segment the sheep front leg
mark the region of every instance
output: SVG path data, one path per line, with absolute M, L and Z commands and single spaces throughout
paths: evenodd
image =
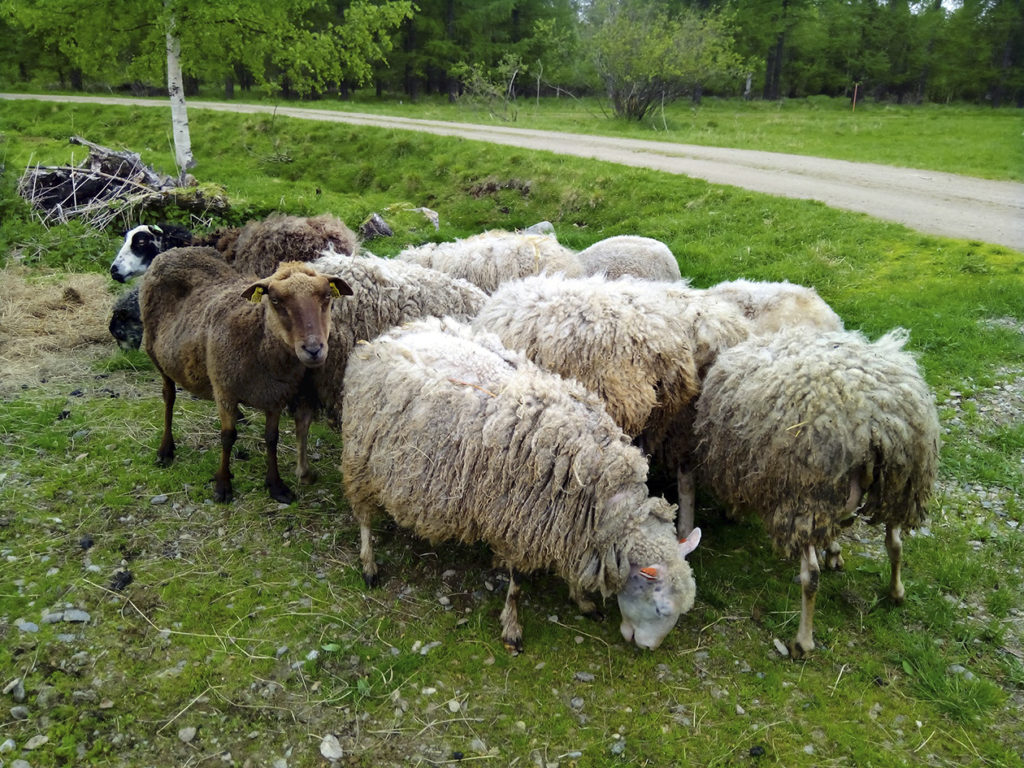
M 891 567 L 890 598 L 898 605 L 903 604 L 905 592 L 901 579 L 901 561 L 902 545 L 899 527 L 894 525 L 886 525 L 886 532 L 885 544 Z
M 267 410 L 266 415 L 266 423 L 264 436 L 266 447 L 266 470 L 265 485 L 271 497 L 279 502 L 289 504 L 296 498 L 290 488 L 284 483 L 279 474 L 278 457 L 279 425 L 281 414 L 281 410 Z
M 164 374 L 162 391 L 164 406 L 164 428 L 160 446 L 157 453 L 157 463 L 161 466 L 167 466 L 174 460 L 175 446 L 172 431 L 173 410 L 176 397 L 176 386 L 174 381 Z
M 308 436 L 313 417 L 313 410 L 304 406 L 296 410 L 295 417 L 295 422 L 297 449 L 296 476 L 300 484 L 305 485 L 312 484 L 316 479 L 316 474 L 310 469 L 308 457 Z
M 218 407 L 221 425 L 220 437 L 221 447 L 220 465 L 215 475 L 215 483 L 214 498 L 216 502 L 223 503 L 231 501 L 233 495 L 232 484 L 232 475 L 230 469 L 230 462 L 232 449 L 237 438 L 236 422 L 237 404 L 233 403 L 226 403 L 218 400 Z
M 502 631 L 502 641 L 507 650 L 513 655 L 517 655 L 523 651 L 522 630 L 518 620 L 517 609 L 517 600 L 520 589 L 516 581 L 516 575 L 514 570 L 510 569 L 509 574 L 509 586 L 504 606 L 500 616 Z
M 379 581 L 378 570 L 374 557 L 372 543 L 372 533 L 368 516 L 360 515 L 354 507 L 353 511 L 360 524 L 360 558 L 362 565 L 364 581 L 369 588 L 377 587 Z
M 570 584 L 569 588 L 570 592 L 570 596 L 577 605 L 582 615 L 587 618 L 596 621 L 603 621 L 605 617 L 598 607 L 596 603 L 588 597 L 582 589 L 577 585 Z
M 813 619 L 815 600 L 819 582 L 819 567 L 815 547 L 811 544 L 806 544 L 803 550 L 801 560 L 800 580 L 802 588 L 802 597 L 801 614 L 799 630 L 790 648 L 791 655 L 795 659 L 801 658 L 814 649 L 813 630 Z
M 677 470 L 677 488 L 678 502 L 677 525 L 677 537 L 681 540 L 686 539 L 694 528 L 695 506 L 695 483 L 693 470 L 679 466 Z

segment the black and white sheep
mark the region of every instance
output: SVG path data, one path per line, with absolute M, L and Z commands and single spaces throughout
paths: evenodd
M 685 557 L 698 543 L 699 530 L 686 542 L 676 541 L 672 507 L 664 499 L 648 497 L 646 460 L 606 413 L 599 399 L 576 382 L 538 368 L 523 355 L 503 348 L 496 335 L 476 333 L 448 318 L 420 321 L 384 335 L 353 353 L 346 372 L 342 430 L 344 490 L 361 529 L 361 556 L 364 578 L 372 586 L 379 577 L 372 549 L 370 524 L 380 506 L 399 524 L 432 541 L 485 542 L 512 572 L 502 620 L 502 640 L 512 653 L 522 649 L 522 634 L 515 603 L 519 588 L 514 573 L 552 569 L 568 583 L 571 595 L 585 613 L 596 610 L 587 593 L 618 594 L 624 638 L 646 648 L 656 648 L 694 600 L 695 584 Z
M 438 243 L 429 243 L 404 249 L 394 258 L 438 270 L 473 283 L 487 293 L 492 293 L 504 282 L 542 273 L 561 273 L 571 277 L 580 276 L 582 272 L 578 258 L 572 250 L 561 245 L 553 235 L 492 230 L 462 239 Z
M 215 500 L 223 502 L 231 499 L 230 452 L 237 436 L 236 425 L 239 403 L 266 412 L 267 484 L 271 497 L 289 503 L 294 495 L 279 476 L 277 458 L 278 427 L 282 410 L 296 402 L 307 371 L 323 365 L 327 358 L 332 298 L 352 293 L 348 285 L 338 277 L 328 277 L 299 262 L 284 262 L 272 276 L 259 280 L 240 276 L 213 248 L 193 247 L 167 250 L 156 257 L 142 279 L 140 299 L 145 349 L 163 377 L 164 429 L 157 461 L 168 464 L 174 457 L 172 422 L 177 383 L 196 396 L 217 402 L 221 426 L 221 462 L 215 477 Z M 303 446 L 313 416 L 309 407 L 296 411 L 296 435 Z
M 193 245 L 193 233 L 186 227 L 175 224 L 162 223 L 150 225 L 139 225 L 127 232 L 120 250 L 111 263 L 110 272 L 113 279 L 122 283 L 141 275 L 146 271 L 156 255 L 171 248 Z
M 797 658 L 813 649 L 813 611 L 819 576 L 818 549 L 825 551 L 827 567 L 842 568 L 837 536 L 858 515 L 886 527 L 885 541 L 891 565 L 890 597 L 900 603 L 905 593 L 900 574 L 901 529 L 915 528 L 924 522 L 937 471 L 939 444 L 939 427 L 934 399 L 912 356 L 902 349 L 908 335 L 903 331 L 891 332 L 871 344 L 860 333 L 798 327 L 752 338 L 722 352 L 708 371 L 697 407 L 696 431 L 699 435 L 700 477 L 719 499 L 735 509 L 758 512 L 775 546 L 785 555 L 801 559 L 802 606 L 800 627 L 790 649 Z
M 666 244 L 656 239 L 637 235 L 620 235 L 602 239 L 576 254 L 584 275 L 601 275 L 611 280 L 626 276 L 658 281 L 678 281 L 682 279 L 680 268 L 677 259 Z

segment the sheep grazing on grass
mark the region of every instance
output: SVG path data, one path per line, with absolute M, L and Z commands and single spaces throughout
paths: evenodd
M 773 333 L 783 328 L 798 326 L 812 327 L 824 331 L 838 331 L 843 329 L 843 323 L 841 319 L 813 288 L 787 282 L 761 282 L 742 279 L 717 284 L 706 289 L 709 294 L 732 302 L 738 306 L 747 318 L 752 321 L 756 333 Z
M 938 466 L 939 432 L 935 401 L 912 356 L 902 349 L 908 335 L 896 330 L 871 343 L 855 332 L 824 332 L 811 328 L 791 328 L 771 336 L 755 337 L 721 353 L 707 375 L 697 409 L 701 476 L 719 499 L 735 509 L 756 511 L 762 518 L 772 541 L 782 554 L 801 559 L 802 608 L 799 630 L 790 648 L 796 658 L 814 649 L 813 614 L 819 575 L 818 548 L 826 552 L 826 567 L 842 568 L 837 536 L 857 515 L 886 526 L 885 543 L 891 565 L 890 597 L 899 604 L 905 595 L 900 573 L 901 529 L 915 528 L 924 521 Z
M 488 293 L 492 293 L 504 282 L 542 273 L 561 273 L 571 277 L 582 275 L 580 264 L 574 252 L 558 243 L 557 239 L 551 235 L 492 230 L 463 239 L 447 242 L 426 244 L 405 249 L 397 255 L 396 259 L 432 268 L 469 281 Z
M 624 638 L 646 648 L 656 649 L 681 614 L 691 609 L 695 594 L 694 578 L 684 558 L 699 542 L 698 530 L 686 543 L 676 541 L 672 507 L 664 499 L 647 497 L 647 462 L 607 414 L 598 399 L 579 384 L 540 369 L 521 354 L 506 350 L 495 335 L 476 333 L 448 318 L 419 321 L 380 337 L 352 354 L 346 371 L 342 429 L 344 490 L 360 526 L 362 574 L 370 587 L 379 579 L 372 548 L 370 523 L 380 506 L 400 525 L 431 541 L 485 542 L 512 572 L 502 617 L 502 642 L 515 654 L 523 647 L 516 603 L 519 586 L 514 573 L 552 569 L 568 583 L 570 594 L 586 614 L 597 610 L 587 593 L 618 594 Z
M 235 239 L 225 235 L 218 241 L 218 248 L 223 251 L 225 260 L 241 273 L 264 277 L 273 272 L 279 263 L 286 261 L 312 261 L 318 258 L 322 252 L 329 249 L 339 253 L 354 255 L 358 250 L 357 236 L 338 218 L 329 214 L 308 217 L 274 214 L 263 220 L 250 221 L 239 230 Z
M 267 486 L 274 500 L 292 502 L 294 495 L 279 476 L 277 458 L 278 427 L 282 411 L 297 398 L 307 370 L 323 365 L 327 358 L 332 297 L 352 294 L 348 285 L 341 278 L 325 276 L 300 262 L 284 262 L 271 277 L 256 281 L 238 275 L 213 248 L 192 247 L 169 250 L 157 256 L 142 280 L 140 299 L 145 349 L 163 377 L 164 429 L 157 460 L 164 465 L 174 459 L 172 420 L 177 383 L 196 396 L 217 402 L 221 425 L 221 462 L 215 477 L 215 500 L 226 503 L 231 497 L 230 451 L 235 441 L 238 406 L 242 403 L 266 412 Z M 296 434 L 304 446 L 313 413 L 305 407 L 296 412 Z
M 619 235 L 600 240 L 576 254 L 584 275 L 601 275 L 612 281 L 626 275 L 653 281 L 678 281 L 682 279 L 679 264 L 671 250 L 666 244 L 653 238 L 631 235 Z
M 720 350 L 747 338 L 751 326 L 734 305 L 677 282 L 654 282 L 628 278 L 611 281 L 598 277 L 568 279 L 557 276 L 542 276 L 504 284 L 487 301 L 473 322 L 475 328 L 496 333 L 507 347 L 523 351 L 535 364 L 577 380 L 599 395 L 618 425 L 676 477 L 679 494 L 679 534 L 685 537 L 693 527 L 694 484 L 692 470 L 694 400 L 699 392 L 699 377 Z
M 447 316 L 467 320 L 478 312 L 487 297 L 480 289 L 468 282 L 418 265 L 369 255 L 354 257 L 328 252 L 310 265 L 319 271 L 340 277 L 353 288 L 354 296 L 344 302 L 336 302 L 332 311 L 331 347 L 326 364 L 310 373 L 317 396 L 316 407 L 325 409 L 328 420 L 339 425 L 345 370 L 349 356 L 358 342 L 371 340 L 395 326 L 422 318 Z

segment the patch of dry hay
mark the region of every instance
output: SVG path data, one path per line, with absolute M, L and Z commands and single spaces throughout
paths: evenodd
M 92 273 L 57 273 L 33 276 L 29 271 L 15 267 L 0 269 L 0 390 L 29 385 L 54 377 L 80 376 L 96 359 L 110 355 L 116 345 L 108 330 L 111 308 L 114 300 L 111 281 L 104 275 Z

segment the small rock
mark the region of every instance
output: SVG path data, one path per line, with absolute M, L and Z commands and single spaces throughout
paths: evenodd
M 471 741 L 470 745 L 470 749 L 474 752 L 478 754 L 485 754 L 487 751 L 487 746 L 485 742 L 477 736 Z
M 28 633 L 36 633 L 40 630 L 37 624 L 18 618 L 14 623 L 15 625 L 20 631 Z
M 781 656 L 785 657 L 789 657 L 789 650 L 785 644 L 778 638 L 773 638 L 773 643 L 776 650 Z
M 750 748 L 749 753 L 750 757 L 754 757 L 755 758 L 764 756 L 766 753 L 764 746 L 756 745 Z
M 22 678 L 15 678 L 6 685 L 3 689 L 3 695 L 11 695 L 15 702 L 18 703 L 24 702 L 26 696 Z
M 178 737 L 181 742 L 188 744 L 194 740 L 198 730 L 192 726 L 186 726 L 178 730 Z
M 332 734 L 327 734 L 320 743 L 320 751 L 324 758 L 331 760 L 339 760 L 345 755 L 337 737 Z
M 957 664 L 952 664 L 947 669 L 948 673 L 961 676 L 964 680 L 969 682 L 975 680 L 975 676 L 972 672 L 961 665 Z
M 16 705 L 10 709 L 10 714 L 13 720 L 28 720 L 30 713 L 28 707 L 21 705 Z
M 24 746 L 24 750 L 31 751 L 36 749 L 48 743 L 49 739 L 46 735 L 39 734 L 29 739 Z
M 581 682 L 589 683 L 595 681 L 595 675 L 591 673 L 587 672 L 575 672 L 574 679 Z
M 814 751 L 814 746 L 810 744 L 807 744 L 803 749 L 804 752 L 809 755 L 813 755 L 815 750 Z
M 11 764 L 11 768 L 32 768 L 30 763 L 28 761 L 21 759 L 16 759 Z
M 152 497 L 150 500 L 151 505 L 160 505 L 164 504 L 168 502 L 169 498 L 167 494 L 159 494 Z
M 92 536 L 88 534 L 82 536 L 79 542 L 80 547 L 84 550 L 90 549 L 94 544 L 94 540 Z
M 626 744 L 625 740 L 619 738 L 612 746 L 610 750 L 611 754 L 615 756 L 618 756 L 623 754 L 625 750 Z
M 63 620 L 70 623 L 88 623 L 91 619 L 90 614 L 83 610 L 79 609 L 69 609 L 63 612 Z
M 574 710 L 578 711 L 582 710 L 585 702 L 582 697 L 573 697 L 570 701 L 570 707 Z
M 462 706 L 460 702 L 456 698 L 448 701 L 447 705 L 449 710 L 453 713 L 457 713 L 461 710 Z
M 735 708 L 736 714 L 738 715 L 742 715 L 746 714 L 746 712 L 744 708 L 739 704 L 737 704 Z
M 16 742 L 12 739 L 8 738 L 0 744 L 0 754 L 5 754 L 11 752 L 16 748 Z

